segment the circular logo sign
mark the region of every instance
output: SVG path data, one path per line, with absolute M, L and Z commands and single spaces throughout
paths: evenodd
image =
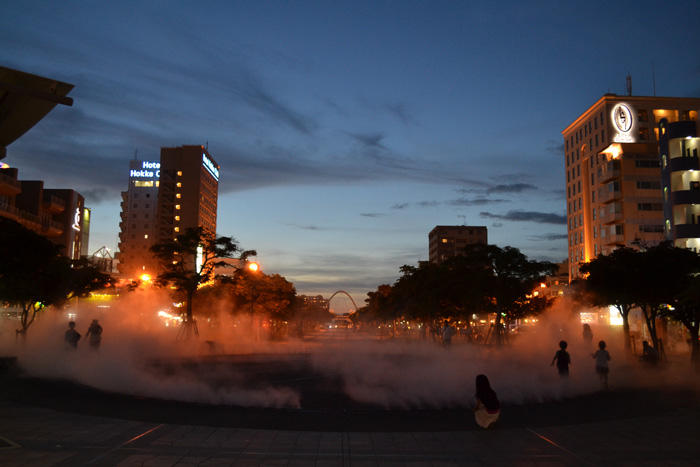
M 625 104 L 619 104 L 614 107 L 613 112 L 613 120 L 614 124 L 619 131 L 623 133 L 626 133 L 630 131 L 633 123 L 632 118 L 632 114 L 630 110 Z

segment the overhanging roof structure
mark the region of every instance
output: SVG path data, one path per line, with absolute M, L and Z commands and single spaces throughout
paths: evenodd
M 74 100 L 65 96 L 73 89 L 74 85 L 51 79 L 0 66 L 0 160 L 6 156 L 6 147 L 24 134 L 43 118 L 58 104 L 72 106 Z

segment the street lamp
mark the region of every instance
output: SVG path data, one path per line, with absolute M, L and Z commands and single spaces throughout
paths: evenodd
M 253 276 L 259 272 L 260 267 L 258 263 L 254 262 L 249 262 L 247 266 L 248 270 L 252 273 L 251 278 L 251 323 L 254 323 L 254 306 L 256 297 L 255 296 L 255 282 Z M 258 341 L 260 337 L 259 335 L 260 329 L 258 325 L 256 335 Z

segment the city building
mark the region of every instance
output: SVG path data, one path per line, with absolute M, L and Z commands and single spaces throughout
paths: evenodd
M 62 247 L 62 253 L 69 258 L 74 260 L 88 255 L 89 229 L 90 210 L 85 207 L 84 197 L 72 189 L 45 189 L 43 181 L 34 180 L 28 181 L 18 179 L 18 168 L 5 167 L 0 169 L 0 215 L 17 221 L 29 229 L 36 232 Z
M 664 239 L 663 196 L 661 186 L 661 167 L 659 155 L 659 123 L 664 119 L 669 122 L 697 120 L 697 111 L 700 107 L 700 98 L 688 98 L 624 96 L 607 93 L 562 131 L 565 145 L 566 193 L 567 200 L 569 280 L 575 280 L 579 275 L 578 265 L 622 246 L 634 247 L 638 244 L 654 244 Z
M 160 160 L 141 161 L 132 160 L 129 166 L 129 189 L 122 193 L 122 207 L 119 238 L 119 251 L 116 256 L 119 262 L 117 268 L 120 273 L 130 278 L 138 278 L 145 274 L 152 277 L 158 274 L 158 263 L 149 250 L 152 245 L 173 238 L 191 228 L 201 227 L 216 233 L 219 167 L 203 146 L 182 146 L 173 148 L 161 148 Z
M 483 226 L 437 226 L 428 234 L 429 244 L 429 261 L 434 263 L 439 264 L 447 259 L 460 254 L 468 244 L 479 243 L 488 244 L 487 231 L 487 227 Z
M 700 145 L 700 122 L 690 120 L 671 122 L 666 119 L 662 119 L 659 125 L 659 151 L 661 163 L 661 180 L 663 199 L 664 229 L 667 239 L 673 242 L 675 246 L 691 249 L 697 252 L 700 246 L 700 166 L 698 156 L 698 152 Z

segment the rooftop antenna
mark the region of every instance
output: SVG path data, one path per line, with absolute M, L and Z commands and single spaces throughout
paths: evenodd
M 628 71 L 628 74 L 626 78 L 626 84 L 628 96 L 632 96 L 632 78 Z
M 653 89 L 653 96 L 656 97 L 655 78 L 655 74 L 654 63 L 652 60 L 652 71 Z
M 466 216 L 464 215 L 458 215 L 459 218 L 462 218 L 463 224 L 461 225 L 466 225 Z
M 206 142 L 206 149 L 208 153 L 208 139 Z

